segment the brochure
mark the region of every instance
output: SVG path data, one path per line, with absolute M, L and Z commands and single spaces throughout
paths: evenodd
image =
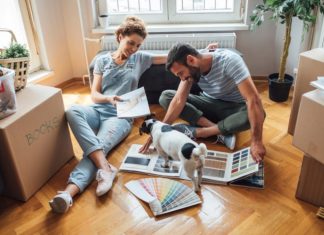
M 237 179 L 241 179 L 246 176 L 247 176 L 259 171 L 259 165 L 252 158 L 250 154 L 250 148 L 245 148 L 234 153 L 230 153 L 208 150 L 207 156 L 205 160 L 205 165 L 203 169 L 203 182 L 219 184 L 227 184 L 232 181 Z M 157 152 L 152 150 L 150 154 L 142 154 L 138 152 L 141 145 L 133 144 L 126 155 L 120 167 L 120 171 L 125 171 L 142 173 L 155 175 L 185 179 L 189 180 L 184 170 L 180 161 L 171 160 L 168 168 L 163 167 L 164 159 L 158 156 Z
M 150 111 L 148 102 L 144 88 L 145 87 L 141 87 L 131 92 L 125 94 L 121 96 L 122 100 L 116 103 L 117 112 L 117 116 L 120 118 L 134 118 L 148 115 L 151 113 Z

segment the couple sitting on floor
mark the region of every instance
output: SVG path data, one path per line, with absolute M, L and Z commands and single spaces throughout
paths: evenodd
M 167 111 L 163 122 L 171 124 L 179 117 L 189 122 L 189 125 L 183 124 L 176 125 L 177 129 L 192 138 L 204 138 L 217 135 L 219 140 L 232 150 L 235 146 L 235 133 L 251 128 L 251 154 L 255 161 L 261 161 L 266 153 L 262 140 L 262 129 L 265 116 L 260 98 L 245 64 L 240 56 L 231 51 L 219 49 L 212 53 L 201 54 L 189 44 L 179 43 L 171 48 L 168 55 L 153 55 L 138 50 L 146 37 L 147 33 L 144 22 L 136 17 L 127 17 L 115 32 L 119 46 L 116 51 L 100 56 L 96 61 L 94 71 L 94 79 L 91 91 L 91 98 L 95 104 L 89 106 L 73 105 L 66 113 L 67 119 L 72 131 L 83 151 L 83 158 L 71 173 L 65 191 L 59 191 L 49 203 L 54 212 L 63 213 L 67 211 L 72 204 L 72 198 L 77 194 L 82 192 L 95 178 L 98 182 L 96 190 L 97 197 L 106 194 L 110 189 L 117 172 L 117 168 L 110 164 L 106 159 L 107 154 L 128 135 L 132 127 L 133 120 L 129 118 L 117 118 L 115 103 L 121 100 L 120 96 L 137 88 L 139 79 L 143 72 L 153 64 L 166 64 L 166 68 L 182 80 L 177 91 L 169 90 L 164 91 L 160 98 L 160 103 Z M 193 83 L 197 83 L 203 92 L 199 95 L 188 94 Z M 144 153 L 148 150 L 152 140 L 149 138 L 140 151 Z M 212 49 L 217 45 L 212 44 L 208 47 Z

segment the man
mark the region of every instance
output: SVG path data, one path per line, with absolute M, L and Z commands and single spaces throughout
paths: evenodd
M 239 55 L 232 51 L 219 49 L 212 53 L 205 54 L 201 54 L 189 44 L 179 43 L 172 47 L 167 57 L 166 69 L 170 71 L 181 79 L 179 86 L 177 91 L 167 90 L 162 93 L 160 99 L 160 104 L 168 110 L 162 122 L 172 124 L 179 116 L 190 123 L 190 125 L 180 124 L 175 125 L 174 128 L 194 138 L 203 138 L 218 135 L 218 140 L 225 144 L 229 148 L 233 150 L 235 146 L 235 133 L 251 128 L 251 154 L 255 161 L 260 162 L 263 158 L 265 154 L 265 148 L 262 141 L 262 132 L 265 115 L 259 95 L 246 66 L 243 60 Z M 197 83 L 203 92 L 199 95 L 195 95 L 189 94 L 193 83 Z M 147 143 L 141 148 L 140 152 L 145 152 L 151 143 L 151 139 L 148 139 Z

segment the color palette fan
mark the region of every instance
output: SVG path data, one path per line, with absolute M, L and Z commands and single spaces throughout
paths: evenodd
M 161 178 L 144 178 L 142 179 L 129 181 L 125 185 L 127 189 L 140 199 L 148 203 L 154 215 L 159 215 L 174 211 L 196 205 L 201 203 L 199 196 L 189 187 L 181 183 L 174 180 L 167 179 Z

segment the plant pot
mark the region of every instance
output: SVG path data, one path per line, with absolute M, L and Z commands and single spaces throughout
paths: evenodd
M 293 77 L 287 74 L 285 74 L 284 80 L 283 82 L 279 82 L 277 81 L 279 74 L 277 73 L 273 73 L 275 74 L 270 74 L 268 78 L 269 84 L 269 97 L 272 101 L 279 102 L 283 102 L 288 100 L 290 88 L 293 82 Z

